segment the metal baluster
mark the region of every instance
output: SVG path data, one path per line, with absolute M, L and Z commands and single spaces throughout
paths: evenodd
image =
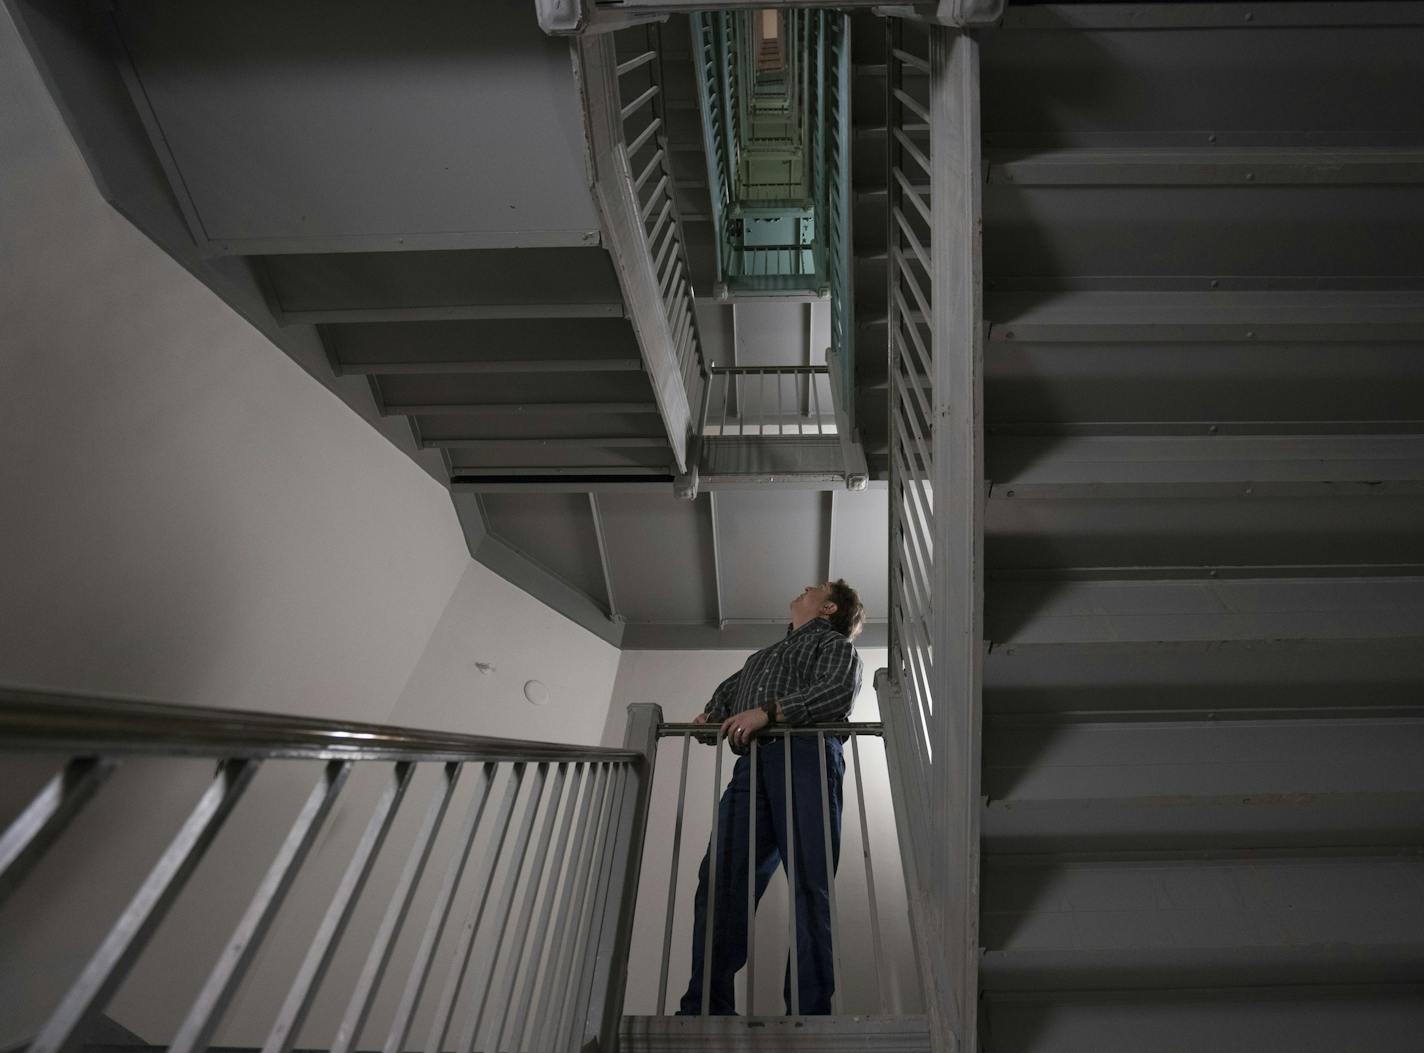
M 812 373 L 810 380 L 810 385 L 812 396 L 817 432 L 817 436 L 824 435 L 824 426 L 819 403 L 819 399 L 818 374 Z
M 299 968 L 286 1000 L 263 1047 L 263 1053 L 288 1053 L 302 1025 L 391 825 L 414 771 L 414 763 L 398 762 L 393 766 L 392 779 L 383 792 L 333 897 L 332 902 L 313 937 L 306 957 Z
M 755 891 L 757 855 L 756 826 L 758 780 L 758 739 L 754 737 L 751 742 L 750 757 L 750 782 L 748 870 L 747 931 L 747 954 L 745 967 L 747 1015 L 754 1016 L 755 980 L 755 929 L 754 918 L 756 907 L 756 895 Z
M 462 876 L 488 799 L 497 764 L 488 761 L 482 766 L 481 779 L 470 805 L 431 911 L 430 919 L 417 951 L 382 1053 L 403 1053 L 413 1016 L 427 981 L 434 954 L 447 921 L 454 894 Z
M 581 901 L 579 929 L 571 957 L 572 981 L 566 992 L 566 1019 L 562 1021 L 560 1048 L 568 1047 L 582 1049 L 584 1036 L 579 1032 L 587 1018 L 585 988 L 591 981 L 590 958 L 596 946 L 598 935 L 594 930 L 594 921 L 603 915 L 601 903 L 614 833 L 615 803 L 621 799 L 627 772 L 624 766 L 616 766 L 610 772 L 605 797 L 601 806 L 594 851 L 585 883 L 585 894 Z
M 539 1008 L 534 1017 L 538 1021 L 533 1037 L 533 1049 L 549 1049 L 557 1038 L 566 1001 L 563 997 L 572 955 L 569 944 L 575 930 L 577 917 L 573 912 L 576 899 L 580 898 L 585 887 L 584 876 L 593 847 L 591 833 L 599 800 L 607 783 L 608 765 L 597 765 L 589 770 L 588 790 L 577 823 L 578 832 L 563 880 L 557 912 L 562 924 L 558 937 L 551 949 L 545 982 L 541 986 Z M 550 998 L 557 1000 L 557 1008 L 550 1006 Z
M 117 764 L 109 758 L 79 757 L 69 761 L 61 772 L 52 777 L 0 837 L 0 905 L 18 886 L 33 866 L 113 771 Z
M 534 1034 L 534 1049 L 556 1049 L 568 1003 L 565 991 L 578 939 L 578 926 L 588 894 L 588 873 L 591 869 L 597 835 L 598 811 L 608 786 L 610 765 L 600 764 L 588 783 L 590 793 L 578 820 L 578 838 L 565 875 L 558 911 L 561 921 L 560 935 L 548 971 L 555 982 L 544 982 L 538 1015 L 538 1026 Z M 555 1006 L 550 1006 L 550 999 L 555 999 Z
M 791 981 L 790 986 L 792 1015 L 800 1015 L 799 988 L 799 968 L 797 938 L 798 929 L 796 911 L 797 902 L 795 857 L 796 853 L 796 834 L 793 809 L 792 749 L 791 735 L 789 731 L 783 734 L 785 769 L 786 821 L 786 841 L 788 852 L 785 862 L 787 867 L 789 896 L 788 907 Z
M 709 1015 L 710 1007 L 711 969 L 717 881 L 717 865 L 718 861 L 717 844 L 719 824 L 719 799 L 721 788 L 722 754 L 722 733 L 719 727 L 714 744 L 716 752 L 713 784 L 711 834 L 709 845 L 708 890 L 705 918 L 703 963 L 702 1006 L 702 1015 Z
M 28 1050 L 34 1053 L 57 1053 L 68 1046 L 75 1033 L 86 1029 L 114 993 L 211 843 L 257 769 L 258 761 L 241 758 L 221 761 L 215 777 L 166 850 Z
M 727 432 L 729 416 L 728 410 L 729 394 L 736 375 L 723 372 L 724 390 L 721 419 L 721 426 L 719 430 L 719 436 L 725 436 Z
M 545 873 L 544 869 L 568 773 L 566 763 L 557 766 L 534 856 L 525 880 L 526 889 L 512 938 L 512 953 L 508 959 L 504 979 L 495 1003 L 500 1007 L 492 1031 L 493 1049 L 499 1049 L 508 1018 L 521 963 L 527 947 L 534 907 Z M 515 882 L 519 872 L 515 869 L 511 874 L 511 885 Z M 538 801 L 531 805 L 531 816 L 537 811 Z M 503 942 L 503 928 L 499 942 Z M 530 964 L 537 965 L 537 959 Z
M 595 978 L 600 949 L 605 946 L 603 924 L 608 915 L 608 901 L 612 893 L 612 874 L 623 823 L 624 809 L 629 805 L 628 783 L 636 778 L 636 772 L 631 765 L 623 764 L 618 766 L 614 792 L 609 804 L 605 831 L 606 843 L 603 849 L 592 912 L 576 986 L 572 989 L 577 992 L 573 1022 L 578 1031 L 578 1047 L 583 1048 L 586 1037 L 582 1030 L 590 1016 Z
M 572 1008 L 572 999 L 567 997 L 569 980 L 587 914 L 588 903 L 592 892 L 589 880 L 598 851 L 601 824 L 614 782 L 612 765 L 604 765 L 601 771 L 596 793 L 590 801 L 590 810 L 584 818 L 589 834 L 571 888 L 574 893 L 576 905 L 574 913 L 562 912 L 566 920 L 557 956 L 557 975 L 550 991 L 560 1000 L 557 1012 L 549 1012 L 546 1023 L 551 1027 L 550 1042 L 539 1042 L 538 1048 L 563 1049 L 568 1044 L 563 1040 Z
M 758 425 L 757 432 L 758 436 L 765 436 L 765 429 L 764 418 L 766 406 L 764 395 L 765 377 L 765 369 L 758 369 L 758 376 L 759 380 L 758 387 L 758 397 L 757 402 L 758 416 L 757 414 Z
M 332 761 L 327 763 L 233 933 L 170 1046 L 170 1053 L 187 1053 L 205 1049 L 303 863 L 325 819 L 345 784 L 352 769 L 351 761 Z
M 824 732 L 818 732 L 817 737 L 819 752 L 821 803 L 823 823 L 824 857 L 827 873 L 832 942 L 833 986 L 833 1012 L 843 1012 L 842 972 L 840 960 L 840 942 L 835 883 L 835 862 L 833 854 L 826 755 L 826 737 Z
M 444 765 L 437 788 L 411 848 L 405 866 L 391 895 L 390 901 L 334 1039 L 330 1053 L 350 1053 L 358 1040 L 369 1013 L 372 1001 L 389 962 L 395 941 L 403 925 L 419 882 L 457 785 L 463 766 L 456 761 Z
M 785 375 L 781 370 L 774 373 L 774 382 L 776 390 L 777 406 L 777 419 L 778 437 L 784 436 L 784 415 L 782 389 L 781 381 Z
M 862 840 L 862 850 L 864 859 L 872 936 L 872 950 L 882 1013 L 888 1013 L 888 1000 L 886 996 L 881 939 L 871 851 L 868 830 L 862 775 L 858 747 L 858 736 L 852 735 L 851 739 Z
M 525 975 L 511 1025 L 510 1048 L 517 1051 L 521 1048 L 525 1030 L 529 1020 L 535 988 L 548 946 L 551 924 L 559 892 L 559 883 L 566 859 L 575 860 L 580 846 L 576 841 L 572 857 L 566 853 L 575 815 L 580 803 L 580 791 L 583 786 L 586 765 L 580 761 L 575 767 L 565 800 L 563 816 L 554 846 L 554 858 L 548 869 L 543 900 Z M 548 972 L 552 975 L 552 958 Z
M 687 774 L 691 737 L 686 732 L 682 737 L 683 741 L 680 770 L 678 796 L 668 888 L 666 915 L 656 1014 L 660 1016 L 664 1014 L 674 918 L 676 885 L 679 867 Z
M 467 970 L 476 935 L 486 907 L 495 869 L 498 865 L 509 829 L 516 800 L 522 785 L 526 764 L 520 762 L 513 765 L 495 824 L 494 844 L 488 848 L 475 884 L 475 901 L 467 914 L 456 945 L 454 963 L 437 1006 L 426 1046 L 427 1053 L 440 1053 L 452 1018 L 455 1004 Z
M 496 926 L 487 962 L 481 971 L 483 975 L 473 988 L 480 993 L 471 1000 L 471 1008 L 455 1048 L 470 1053 L 474 1050 L 505 941 L 515 896 L 519 887 L 525 861 L 548 779 L 548 763 L 539 763 L 536 768 L 534 783 L 529 794 L 512 855 L 512 860 L 505 873 L 505 882 L 494 916 Z M 508 965 L 513 984 L 513 973 L 517 971 L 519 951 Z M 503 1022 L 502 1018 L 494 1031 L 496 1045 Z M 516 938 L 521 952 L 523 936 Z M 534 884 L 537 891 L 537 869 Z M 527 914 L 524 923 L 527 929 Z

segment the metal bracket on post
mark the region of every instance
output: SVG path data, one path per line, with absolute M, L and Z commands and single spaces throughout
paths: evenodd
M 833 348 L 827 348 L 825 354 L 832 397 L 832 403 L 843 459 L 844 478 L 848 489 L 854 491 L 864 491 L 868 484 L 868 466 L 858 431 L 854 428 L 847 408 L 849 401 L 840 378 L 844 368 Z
M 548 35 L 572 35 L 582 32 L 587 16 L 583 0 L 535 0 L 535 6 L 540 27 Z
M 694 432 L 690 437 L 686 462 L 686 471 L 677 475 L 674 481 L 674 494 L 677 499 L 693 500 L 699 495 L 703 441 L 711 395 L 711 371 L 715 366 L 716 362 L 708 362 L 702 372 L 702 391 Z
M 603 920 L 592 989 L 594 993 L 584 1034 L 598 1034 L 598 1050 L 615 1049 L 626 988 L 628 960 L 656 756 L 658 727 L 664 722 L 661 706 L 651 703 L 628 704 L 624 746 L 643 755 L 634 779 L 627 782 L 622 801 L 614 802 L 618 821 L 614 844 L 613 888 L 622 889 L 616 897 L 610 895 Z
M 675 477 L 673 486 L 675 499 L 694 501 L 700 492 L 700 476 L 698 464 L 701 452 L 701 441 L 700 437 L 694 440 L 689 457 L 689 467 L 687 472 L 679 474 Z
M 645 23 L 667 21 L 667 14 L 637 14 L 611 9 L 595 7 L 591 9 L 588 0 L 534 0 L 540 28 L 547 34 L 553 36 L 569 36 L 609 32 Z
M 957 28 L 977 28 L 995 25 L 1003 18 L 1007 5 L 1007 0 L 935 0 L 937 2 L 879 6 L 874 9 L 875 13 L 883 17 L 900 18 Z

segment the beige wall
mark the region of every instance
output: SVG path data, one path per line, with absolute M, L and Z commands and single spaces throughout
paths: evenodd
M 908 927 L 906 898 L 883 750 L 879 741 L 866 740 L 861 747 L 866 817 L 883 946 L 886 1012 L 920 1012 L 922 1005 Z M 642 872 L 626 1005 L 629 1013 L 655 1013 L 672 856 L 680 764 L 680 743 L 667 739 L 660 749 Z M 699 712 L 719 682 L 742 666 L 748 651 L 626 651 L 621 655 L 605 743 L 621 742 L 625 703 L 658 702 L 668 721 L 687 720 Z M 882 1012 L 870 936 L 868 893 L 853 766 L 847 745 L 842 851 L 835 888 L 841 927 L 843 985 L 848 1013 Z M 714 755 L 710 747 L 692 745 L 668 978 L 668 1009 L 673 1009 L 688 980 L 691 938 L 690 907 L 696 887 L 696 873 L 710 833 Z M 757 914 L 757 1013 L 782 1013 L 781 987 L 787 952 L 784 872 L 774 878 Z M 871 677 L 887 661 L 884 648 L 862 648 L 863 683 L 850 719 L 872 722 L 880 719 Z M 723 781 L 730 777 L 733 757 L 728 750 L 723 761 Z M 739 1005 L 746 1005 L 739 980 Z
M 0 573 L 0 684 L 418 725 L 514 737 L 594 742 L 604 727 L 618 652 L 470 560 L 447 493 L 103 203 L 7 14 L 0 10 Z M 208 762 L 127 765 L 0 916 L 0 1048 L 30 1038 L 212 774 Z M 166 1040 L 317 774 L 315 766 L 274 761 L 261 772 L 132 980 L 119 992 L 110 1014 L 149 1041 Z M 353 780 L 313 853 L 308 884 L 297 886 L 220 1042 L 255 1045 L 321 909 L 322 893 L 344 866 L 383 776 L 373 770 Z M 378 871 L 330 987 L 349 977 L 395 870 Z M 6 763 L 0 820 L 44 777 L 46 765 Z M 430 792 L 425 777 L 411 789 L 388 851 L 396 861 Z M 325 1047 L 339 1006 L 321 1001 L 301 1044 Z M 542 708 L 524 702 L 523 684 L 544 681 L 551 697 Z

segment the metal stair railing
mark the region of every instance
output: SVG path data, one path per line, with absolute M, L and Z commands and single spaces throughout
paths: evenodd
M 823 366 L 747 366 L 743 367 L 712 367 L 711 372 L 710 395 L 702 423 L 701 432 L 704 440 L 724 438 L 799 438 L 836 436 L 837 420 L 827 369 Z
M 327 1049 L 349 1053 L 372 1024 L 371 1010 L 383 988 L 401 994 L 379 1037 L 385 1053 L 403 1053 L 416 1019 L 431 1020 L 428 1048 L 570 1050 L 613 1047 L 621 1008 L 635 884 L 640 863 L 658 711 L 654 707 L 630 706 L 628 750 L 569 746 L 256 713 L 1 690 L 0 753 L 54 758 L 57 771 L 0 836 L 0 908 L 38 866 L 42 878 L 48 850 L 77 836 L 71 827 L 116 769 L 133 761 L 172 763 L 203 757 L 217 762 L 215 772 L 176 833 L 27 1048 L 34 1053 L 71 1051 L 140 962 L 145 949 L 257 775 L 265 767 L 305 768 L 311 789 L 232 932 L 212 961 L 183 961 L 184 970 L 207 977 L 168 1047 L 176 1053 L 205 1051 L 272 928 L 315 843 L 331 834 L 332 813 L 355 770 L 382 772 L 382 789 L 338 881 L 320 889 L 326 909 L 269 1025 L 262 1053 L 290 1053 L 319 993 L 347 1005 Z M 376 869 L 400 866 L 376 929 L 364 947 L 343 938 Z M 404 859 L 381 853 L 418 776 L 430 795 L 410 818 L 419 824 Z M 395 946 L 409 923 L 422 935 L 404 976 L 390 971 Z M 344 952 L 357 978 L 348 991 L 330 991 L 333 961 Z M 428 917 L 411 919 L 412 904 L 429 900 Z M 85 870 L 102 881 L 101 866 Z
M 918 945 L 936 1049 L 977 1049 L 979 882 L 980 744 L 983 636 L 983 472 L 980 152 L 977 43 L 964 31 L 894 17 L 887 21 L 889 438 L 890 466 L 890 649 L 888 674 L 877 677 L 882 717 L 897 760 L 896 792 L 912 825 L 907 866 L 913 877 Z
M 785 47 L 777 49 L 784 64 L 773 71 L 758 68 L 758 11 L 702 12 L 691 17 L 693 45 L 698 56 L 698 91 L 714 216 L 720 297 L 735 292 L 803 294 L 809 290 L 827 293 L 826 233 L 828 225 L 824 163 L 826 81 L 824 37 L 827 25 L 839 18 L 822 12 L 788 9 L 777 14 Z
M 826 205 L 826 272 L 830 288 L 831 348 L 840 367 L 844 410 L 853 427 L 855 419 L 855 382 L 853 248 L 851 193 L 851 82 L 849 16 L 843 12 L 818 12 L 826 26 L 819 38 L 823 58 L 826 107 L 823 123 L 827 130 L 824 163 L 824 193 Z
M 724 31 L 720 28 L 726 17 L 726 12 L 715 14 L 700 12 L 689 17 L 692 53 L 700 113 L 704 115 L 702 123 L 716 273 L 723 273 L 726 236 L 724 224 L 732 201 L 732 173 L 735 169 L 736 139 L 729 126 L 731 108 L 722 98 L 722 79 L 718 75 L 719 63 L 725 62 L 725 49 L 722 43 Z
M 674 191 L 674 174 L 667 140 L 659 27 L 645 23 L 613 32 L 579 38 L 577 49 L 596 199 L 602 213 L 604 242 L 613 257 L 628 314 L 640 344 L 679 473 L 687 471 L 695 422 L 692 409 L 700 401 L 706 368 L 689 263 Z
M 858 824 L 866 900 L 847 909 L 838 903 L 834 879 L 828 885 L 833 981 L 832 1008 L 835 1015 L 847 1015 L 846 998 L 853 996 L 856 1013 L 872 1012 L 889 1021 L 904 1008 L 892 991 L 881 922 L 882 898 L 877 892 L 876 862 L 871 851 L 865 773 L 872 765 L 862 765 L 862 742 L 883 737 L 883 725 L 875 722 L 842 722 L 799 726 L 772 725 L 759 732 L 748 746 L 750 795 L 757 796 L 758 755 L 765 750 L 785 751 L 788 784 L 786 824 L 792 838 L 813 837 L 827 859 L 832 856 L 832 825 L 825 760 L 827 737 L 837 737 L 847 746 L 847 793 L 853 782 L 854 817 L 845 801 L 843 819 Z M 716 725 L 668 722 L 655 728 L 663 763 L 678 765 L 659 780 L 654 764 L 658 800 L 677 803 L 668 830 L 648 831 L 670 845 L 670 859 L 665 878 L 659 861 L 656 867 L 657 886 L 642 899 L 651 916 L 657 895 L 663 896 L 662 911 L 639 922 L 644 961 L 653 953 L 657 954 L 658 982 L 652 1017 L 668 1014 L 673 938 L 678 917 L 691 921 L 678 897 L 683 843 L 701 845 L 705 830 L 686 825 L 700 813 L 709 816 L 710 834 L 707 840 L 709 884 L 716 887 L 718 871 L 718 811 L 722 791 L 726 740 Z M 821 765 L 819 819 L 814 829 L 797 831 L 790 792 L 792 738 L 815 738 Z M 775 1016 L 757 996 L 757 939 L 754 850 L 749 851 L 746 934 L 747 948 L 742 1005 L 744 1016 Z M 845 945 L 870 954 L 875 978 L 875 991 L 847 991 L 842 958 Z M 708 1014 L 717 896 L 708 895 L 704 918 L 703 981 L 700 994 L 702 1016 Z M 693 789 L 689 812 L 689 760 L 693 741 L 716 749 L 706 790 Z M 790 971 L 791 1016 L 798 1015 L 798 958 L 795 911 L 787 911 L 787 964 Z M 796 852 L 785 868 L 790 897 L 795 897 Z M 757 844 L 756 814 L 751 815 L 747 834 L 749 850 Z M 643 1001 L 647 991 L 629 991 L 630 1001 Z M 869 793 L 872 800 L 883 792 L 872 786 Z M 905 829 L 897 808 L 897 832 Z

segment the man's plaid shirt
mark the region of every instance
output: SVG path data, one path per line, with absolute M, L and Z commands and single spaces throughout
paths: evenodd
M 709 723 L 719 724 L 732 715 L 759 707 L 769 700 L 779 702 L 783 722 L 792 725 L 841 721 L 846 720 L 861 682 L 862 664 L 851 641 L 820 617 L 788 633 L 782 640 L 753 654 L 740 670 L 719 685 L 704 711 Z

